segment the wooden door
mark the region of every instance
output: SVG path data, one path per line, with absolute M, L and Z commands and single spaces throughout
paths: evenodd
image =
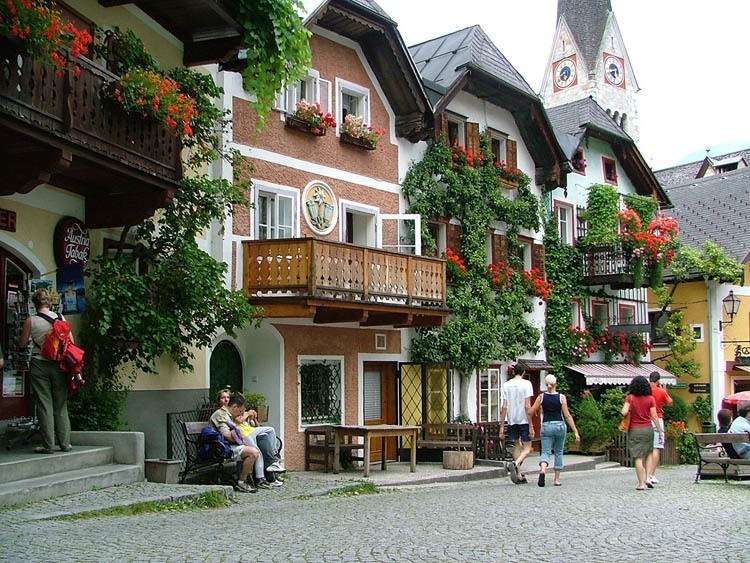
M 365 362 L 363 368 L 363 385 L 364 421 L 365 425 L 390 424 L 397 424 L 396 393 L 396 363 Z M 387 460 L 395 460 L 397 455 L 397 437 L 387 438 L 385 455 Z M 371 461 L 381 461 L 383 455 L 381 439 L 376 439 L 371 445 Z

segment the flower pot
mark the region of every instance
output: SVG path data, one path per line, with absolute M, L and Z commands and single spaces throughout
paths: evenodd
M 182 460 L 176 459 L 145 459 L 145 479 L 150 482 L 174 484 L 178 482 L 179 473 L 182 465 Z
M 316 136 L 326 136 L 326 128 L 313 129 L 308 122 L 292 115 L 286 115 L 285 127 L 293 129 Z
M 443 451 L 443 468 L 446 469 L 467 470 L 474 468 L 474 455 L 472 451 Z
M 517 189 L 519 186 L 518 182 L 509 180 L 499 177 L 498 178 L 498 186 L 505 189 Z
M 375 150 L 376 147 L 374 143 L 367 139 L 355 137 L 353 137 L 345 133 L 340 133 L 340 142 L 352 145 L 365 150 Z

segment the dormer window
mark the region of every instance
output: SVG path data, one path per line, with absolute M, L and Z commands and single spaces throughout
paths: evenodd
M 613 185 L 617 185 L 618 179 L 616 164 L 615 160 L 606 157 L 602 157 L 602 162 L 604 178 L 605 182 Z
M 583 149 L 578 148 L 575 153 L 571 159 L 571 164 L 575 172 L 585 175 L 586 166 L 587 166 L 583 150 Z

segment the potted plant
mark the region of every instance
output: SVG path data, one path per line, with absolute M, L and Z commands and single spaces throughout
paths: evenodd
M 258 420 L 264 422 L 268 420 L 268 407 L 266 403 L 266 398 L 262 393 L 244 393 L 246 400 L 246 404 L 247 408 L 255 410 L 258 414 Z
M 286 116 L 285 125 L 290 128 L 309 133 L 316 136 L 324 136 L 328 128 L 336 127 L 336 123 L 333 117 L 330 113 L 324 113 L 319 102 L 309 103 L 304 100 L 297 101 L 295 112 Z
M 381 136 L 385 133 L 385 131 L 376 129 L 365 124 L 363 118 L 348 114 L 345 118 L 340 131 L 340 141 L 346 143 L 368 150 L 374 150 L 377 146 Z
M 716 426 L 711 420 L 712 410 L 710 396 L 698 395 L 690 408 L 692 412 L 701 426 L 701 431 L 705 433 L 711 433 L 716 431 Z

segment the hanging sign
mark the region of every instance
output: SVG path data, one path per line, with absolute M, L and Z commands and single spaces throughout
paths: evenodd
M 54 249 L 56 262 L 58 266 L 68 266 L 72 264 L 80 264 L 85 266 L 89 258 L 91 249 L 91 242 L 89 233 L 83 222 L 73 217 L 64 217 L 58 223 L 55 230 L 54 239 Z
M 710 393 L 710 383 L 689 383 L 688 388 L 690 393 Z

